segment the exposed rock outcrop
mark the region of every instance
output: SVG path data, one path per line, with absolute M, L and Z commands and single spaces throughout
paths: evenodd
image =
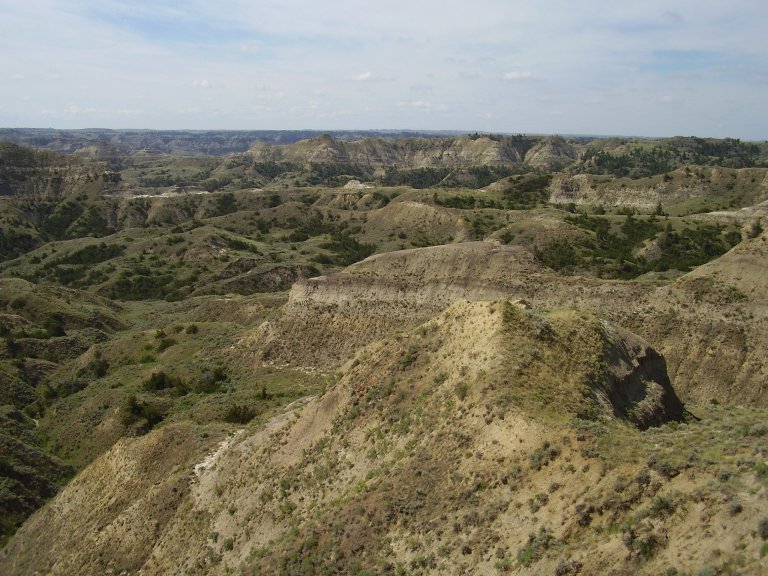
M 349 163 L 372 169 L 394 166 L 401 168 L 452 167 L 473 166 L 495 166 L 522 163 L 527 149 L 534 145 L 538 139 L 534 137 L 497 137 L 413 138 L 390 141 L 374 138 L 351 141 L 338 140 L 325 135 L 279 147 L 257 142 L 249 151 L 255 162 L 289 162 L 299 165 L 306 165 L 313 162 L 324 163 Z

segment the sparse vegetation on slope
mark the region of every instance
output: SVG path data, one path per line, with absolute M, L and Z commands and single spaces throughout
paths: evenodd
M 342 140 L 322 135 L 281 147 L 260 142 L 229 156 L 164 156 L 101 142 L 73 157 L 0 145 L 0 407 L 2 539 L 45 502 L 0 554 L 2 573 L 120 572 L 125 573 L 494 573 L 754 573 L 762 567 L 765 481 L 765 295 L 766 147 L 761 144 L 695 139 L 643 141 L 479 135 L 459 137 Z M 204 153 L 243 145 L 236 135 L 221 135 Z M 192 134 L 184 142 L 203 153 L 203 140 Z
M 75 566 L 151 574 L 179 570 L 191 573 L 259 572 L 356 574 L 367 572 L 430 574 L 462 570 L 559 572 L 610 570 L 652 575 L 673 568 L 685 573 L 728 564 L 755 570 L 760 540 L 752 535 L 766 511 L 758 494 L 764 489 L 755 468 L 760 458 L 759 429 L 751 430 L 764 414 L 753 409 L 708 408 L 686 423 L 665 414 L 664 399 L 656 393 L 655 369 L 637 357 L 636 337 L 621 334 L 579 311 L 530 312 L 505 302 L 456 303 L 433 320 L 361 349 L 336 382 L 317 398 L 267 424 L 250 425 L 204 457 L 200 452 L 176 451 L 173 468 L 156 447 L 170 441 L 185 445 L 196 437 L 182 428 L 166 426 L 108 452 L 58 497 L 71 510 L 84 506 L 97 512 L 86 519 L 44 510 L 5 550 L 7 561 L 21 570 L 46 569 L 56 572 Z M 109 543 L 86 535 L 94 555 L 58 539 L 50 551 L 32 558 L 23 556 L 25 538 L 48 538 L 73 521 L 82 535 L 96 534 L 87 528 L 96 522 L 114 536 Z M 108 490 L 88 488 L 109 468 L 134 469 L 133 463 L 157 460 L 164 462 L 149 478 L 112 481 Z M 629 393 L 635 385 L 645 386 L 645 407 L 610 400 L 609 388 L 594 388 L 596 359 L 602 374 L 636 374 L 613 382 L 618 395 Z M 666 425 L 642 432 L 628 423 L 643 413 Z M 159 494 L 149 485 L 177 488 L 168 507 L 155 506 Z M 127 533 L 120 524 L 137 513 L 148 519 Z M 594 402 L 589 390 L 603 390 L 609 403 Z M 724 443 L 712 448 L 709 436 L 719 429 Z M 93 504 L 109 498 L 118 504 L 108 508 Z M 720 556 L 708 556 L 709 545 L 720 546 Z M 139 488 L 128 494 L 123 487 L 126 481 Z M 155 533 L 141 527 L 160 525 Z M 574 344 L 582 354 L 568 354 Z

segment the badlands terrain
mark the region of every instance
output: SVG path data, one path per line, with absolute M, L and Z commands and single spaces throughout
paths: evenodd
M 768 144 L 679 137 L 665 140 L 510 135 L 242 133 L 0 130 L 0 161 L 0 574 L 642 574 L 768 574 L 768 209 Z

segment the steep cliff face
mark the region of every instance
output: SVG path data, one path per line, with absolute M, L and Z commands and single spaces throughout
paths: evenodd
M 652 426 L 660 426 L 671 420 L 682 420 L 684 413 L 681 404 L 670 383 L 664 358 L 646 342 L 626 330 L 615 327 L 606 333 L 609 344 L 604 346 L 601 362 L 600 377 L 593 385 L 596 399 L 616 416 L 630 421 L 642 429 Z
M 691 198 L 704 196 L 707 192 L 703 189 L 677 188 L 672 188 L 661 183 L 653 183 L 646 187 L 635 186 L 631 185 L 618 189 L 602 184 L 592 176 L 583 174 L 572 176 L 563 175 L 555 178 L 550 187 L 550 202 L 562 204 L 573 203 L 577 205 L 585 205 L 628 206 L 645 210 L 651 209 L 660 203 L 665 204 L 687 200 Z
M 99 194 L 112 187 L 104 182 L 103 177 L 108 168 L 105 163 L 85 161 L 79 158 L 60 155 L 49 151 L 35 150 L 0 141 L 0 196 L 38 199 L 48 196 L 52 198 L 64 198 L 81 194 Z

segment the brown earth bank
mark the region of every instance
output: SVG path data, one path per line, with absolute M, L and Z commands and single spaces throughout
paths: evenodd
M 483 300 L 504 297 L 523 299 L 536 308 L 575 306 L 590 310 L 647 338 L 667 360 L 674 385 L 685 401 L 743 403 L 765 406 L 768 401 L 767 381 L 768 369 L 765 365 L 768 277 L 764 272 L 768 256 L 768 235 L 744 241 L 722 257 L 666 285 L 656 285 L 652 280 L 614 281 L 557 275 L 536 261 L 528 251 L 518 246 L 503 246 L 493 242 L 474 242 L 394 252 L 373 256 L 335 275 L 297 281 L 279 318 L 258 327 L 239 344 L 252 350 L 258 362 L 287 363 L 330 369 L 348 357 L 356 348 L 395 330 L 427 319 L 458 299 Z
M 338 383 L 264 424 L 254 424 L 227 438 L 182 423 L 166 425 L 140 438 L 124 438 L 85 469 L 55 499 L 31 518 L 4 549 L 0 564 L 8 574 L 117 572 L 126 574 L 249 573 L 490 573 L 697 573 L 702 570 L 756 574 L 765 568 L 760 549 L 767 514 L 763 409 L 693 405 L 689 414 L 673 389 L 662 354 L 625 327 L 641 328 L 664 347 L 674 381 L 688 401 L 719 399 L 732 403 L 749 396 L 757 407 L 761 402 L 761 340 L 732 358 L 750 325 L 765 321 L 765 279 L 761 272 L 767 244 L 766 234 L 741 244 L 721 259 L 663 286 L 648 280 L 625 282 L 557 276 L 521 247 L 480 241 L 371 256 L 335 275 L 298 281 L 280 312 L 239 341 L 236 354 L 251 354 L 255 364 L 290 363 L 303 369 L 337 369 Z M 710 350 L 727 351 L 722 358 L 709 360 Z M 737 390 L 722 374 L 739 378 Z M 696 366 L 695 379 L 681 373 Z
M 22 522 L 78 473 L 65 489 L 32 517 L 0 554 L 0 574 L 142 573 L 417 574 L 763 574 L 768 553 L 766 338 L 768 235 L 763 231 L 768 193 L 766 145 L 689 138 L 663 141 L 479 135 L 461 137 L 339 140 L 324 135 L 280 147 L 262 143 L 226 159 L 157 157 L 146 149 L 113 165 L 99 145 L 82 149 L 77 159 L 0 144 L 1 213 L 0 380 L 0 537 L 3 544 Z
M 2 553 L 3 573 L 231 574 L 413 573 L 623 574 L 696 573 L 736 566 L 741 574 L 759 574 L 766 566 L 759 554 L 767 509 L 760 422 L 764 412 L 711 407 L 682 423 L 685 411 L 669 385 L 661 358 L 643 340 L 584 311 L 560 309 L 537 313 L 505 300 L 473 302 L 461 300 L 427 322 L 362 347 L 342 370 L 337 384 L 263 425 L 252 425 L 228 437 L 204 437 L 187 426 L 167 426 L 140 438 L 121 440 L 28 521 Z

